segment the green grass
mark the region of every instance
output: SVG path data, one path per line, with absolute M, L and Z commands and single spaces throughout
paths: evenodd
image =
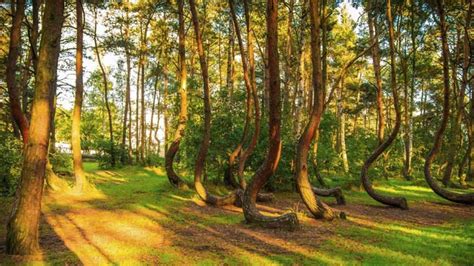
M 86 162 L 85 167 L 89 178 L 100 196 L 68 202 L 48 200 L 46 213 L 55 217 L 74 217 L 75 213 L 94 211 L 97 215 L 122 213 L 127 216 L 114 222 L 125 227 L 125 235 L 114 234 L 115 225 L 97 232 L 90 227 L 78 225 L 90 242 L 110 255 L 112 263 L 158 263 L 167 264 L 228 265 L 355 264 L 374 264 L 378 265 L 393 264 L 411 265 L 418 264 L 455 265 L 468 265 L 474 263 L 474 214 L 463 220 L 451 219 L 430 225 L 388 218 L 376 212 L 373 221 L 370 217 L 350 216 L 347 221 L 328 222 L 314 221 L 308 218 L 302 219 L 304 229 L 292 234 L 259 229 L 244 223 L 241 212 L 203 206 L 193 190 L 179 191 L 170 186 L 162 168 L 125 167 L 115 170 L 99 170 L 96 163 Z M 375 182 L 379 191 L 393 195 L 407 196 L 410 206 L 426 202 L 447 202 L 439 198 L 424 185 L 415 185 L 399 180 Z M 43 259 L 47 264 L 84 263 L 87 255 L 71 245 L 65 250 L 45 250 L 46 255 Z M 152 239 L 144 236 L 143 245 L 136 244 L 126 237 L 130 230 L 148 232 L 150 227 L 160 228 L 161 232 L 149 231 L 155 238 L 161 234 L 171 238 L 158 248 L 147 245 Z M 361 191 L 345 191 L 347 202 L 378 211 L 381 206 Z M 48 236 L 59 232 L 57 228 L 42 226 L 42 233 Z M 290 192 L 277 195 L 280 199 L 289 196 L 292 201 L 299 201 L 298 197 Z M 304 238 L 309 230 L 317 230 L 313 238 Z M 114 238 L 111 242 L 103 242 L 98 236 Z M 10 205 L 11 200 L 0 199 L 0 204 Z M 4 227 L 0 227 L 0 238 L 5 236 Z M 7 264 L 12 258 L 4 257 Z M 117 248 L 123 243 L 123 250 Z M 65 239 L 66 244 L 71 240 Z

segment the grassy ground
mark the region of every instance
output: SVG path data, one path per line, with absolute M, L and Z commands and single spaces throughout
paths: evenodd
M 55 264 L 134 264 L 138 262 L 150 264 L 195 264 L 204 265 L 227 264 L 231 265 L 252 264 L 403 264 L 473 265 L 474 258 L 474 207 L 452 204 L 439 198 L 426 187 L 410 185 L 405 182 L 391 181 L 376 188 L 386 193 L 405 195 L 409 201 L 410 210 L 406 211 L 385 207 L 375 202 L 361 191 L 346 191 L 347 206 L 333 206 L 348 213 L 348 219 L 329 222 L 317 221 L 307 216 L 304 205 L 295 193 L 279 193 L 275 202 L 259 207 L 265 212 L 280 213 L 292 210 L 298 212 L 301 222 L 301 228 L 294 232 L 263 229 L 245 224 L 241 210 L 235 207 L 215 208 L 207 206 L 196 196 L 193 190 L 179 192 L 171 187 L 162 169 L 130 167 L 112 171 L 98 171 L 96 164 L 86 163 L 86 170 L 98 189 L 86 195 L 75 195 L 71 193 L 48 193 L 44 199 L 40 241 L 43 252 L 42 256 L 26 258 L 13 257 L 4 255 L 5 224 L 12 199 L 0 199 L 0 265 L 21 262 Z

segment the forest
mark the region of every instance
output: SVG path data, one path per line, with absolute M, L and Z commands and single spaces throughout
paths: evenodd
M 112 264 L 221 265 L 468 265 L 474 264 L 474 4 L 472 0 L 19 0 L 0 1 L 0 139 L 0 238 L 0 265 L 108 265 Z

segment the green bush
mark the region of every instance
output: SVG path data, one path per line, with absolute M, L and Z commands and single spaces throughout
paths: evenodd
M 49 159 L 55 173 L 57 174 L 61 174 L 72 175 L 73 171 L 73 162 L 72 155 L 70 154 L 55 152 L 57 153 L 50 153 L 49 155 Z
M 0 136 L 3 140 L 0 144 L 0 195 L 12 195 L 14 192 L 18 183 L 21 172 L 22 154 L 22 142 L 11 134 L 11 132 L 0 132 Z

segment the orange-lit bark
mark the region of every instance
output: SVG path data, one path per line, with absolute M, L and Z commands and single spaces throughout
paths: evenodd
M 439 19 L 439 23 L 441 35 L 442 47 L 443 73 L 443 110 L 441 124 L 435 135 L 434 143 L 433 147 L 428 154 L 425 161 L 424 172 L 426 181 L 436 194 L 448 200 L 459 203 L 468 204 L 474 204 L 474 193 L 468 193 L 464 194 L 456 192 L 450 191 L 440 186 L 436 179 L 433 178 L 431 172 L 431 166 L 432 162 L 438 153 L 440 149 L 443 139 L 443 135 L 446 129 L 449 120 L 450 98 L 449 66 L 449 52 L 446 21 L 445 16 L 445 4 L 443 0 L 437 0 L 436 2 Z
M 197 50 L 198 52 L 203 82 L 204 95 L 203 99 L 204 103 L 204 131 L 203 136 L 196 160 L 194 172 L 194 183 L 196 191 L 203 201 L 211 205 L 219 206 L 223 205 L 234 204 L 237 198 L 237 194 L 233 192 L 223 197 L 213 195 L 207 191 L 201 180 L 205 166 L 205 162 L 207 155 L 210 142 L 211 132 L 211 110 L 210 95 L 209 80 L 207 60 L 204 52 L 202 38 L 202 32 L 200 28 L 197 10 L 196 9 L 196 5 L 194 0 L 189 0 L 190 7 L 192 15 L 192 19 L 196 41 Z
M 31 124 L 29 130 L 29 140 L 25 150 L 19 188 L 18 188 L 10 219 L 7 226 L 7 236 L 6 245 L 8 254 L 28 255 L 39 253 L 38 232 L 41 209 L 41 201 L 43 190 L 46 163 L 47 159 L 50 129 L 52 91 L 54 90 L 60 45 L 62 22 L 63 24 L 64 1 L 52 0 L 46 0 L 43 19 L 43 30 L 39 52 L 38 67 L 36 74 L 35 94 L 32 109 Z
M 299 224 L 298 218 L 295 213 L 290 213 L 276 217 L 263 215 L 256 207 L 257 194 L 277 169 L 280 158 L 282 145 L 280 136 L 281 124 L 280 74 L 279 67 L 278 42 L 278 0 L 267 0 L 266 22 L 267 32 L 268 71 L 269 87 L 268 85 L 269 95 L 269 146 L 265 160 L 255 173 L 245 191 L 243 197 L 243 210 L 246 221 L 266 227 L 275 228 L 287 228 L 291 230 L 297 228 Z
M 391 68 L 391 73 L 390 86 L 391 86 L 396 117 L 395 124 L 389 137 L 381 144 L 376 148 L 364 163 L 361 172 L 361 181 L 365 190 L 374 199 L 384 204 L 404 209 L 408 209 L 408 207 L 406 199 L 402 197 L 397 197 L 382 195 L 375 191 L 368 176 L 368 171 L 373 162 L 375 162 L 380 155 L 388 148 L 397 137 L 401 124 L 401 115 L 396 77 L 396 65 L 395 56 L 394 35 L 393 22 L 391 10 L 391 1 L 387 0 L 386 7 L 387 19 L 389 31 L 389 45 L 390 49 L 389 51 Z
M 184 135 L 186 127 L 187 117 L 187 72 L 185 58 L 186 55 L 185 50 L 185 37 L 184 4 L 184 0 L 178 0 L 178 19 L 179 23 L 178 28 L 178 53 L 179 75 L 179 86 L 180 106 L 180 110 L 177 129 L 176 130 L 173 141 L 166 152 L 165 159 L 165 166 L 167 175 L 169 180 L 172 185 L 178 188 L 182 188 L 186 187 L 185 182 L 178 176 L 173 167 L 174 159 L 179 150 L 179 146 Z

